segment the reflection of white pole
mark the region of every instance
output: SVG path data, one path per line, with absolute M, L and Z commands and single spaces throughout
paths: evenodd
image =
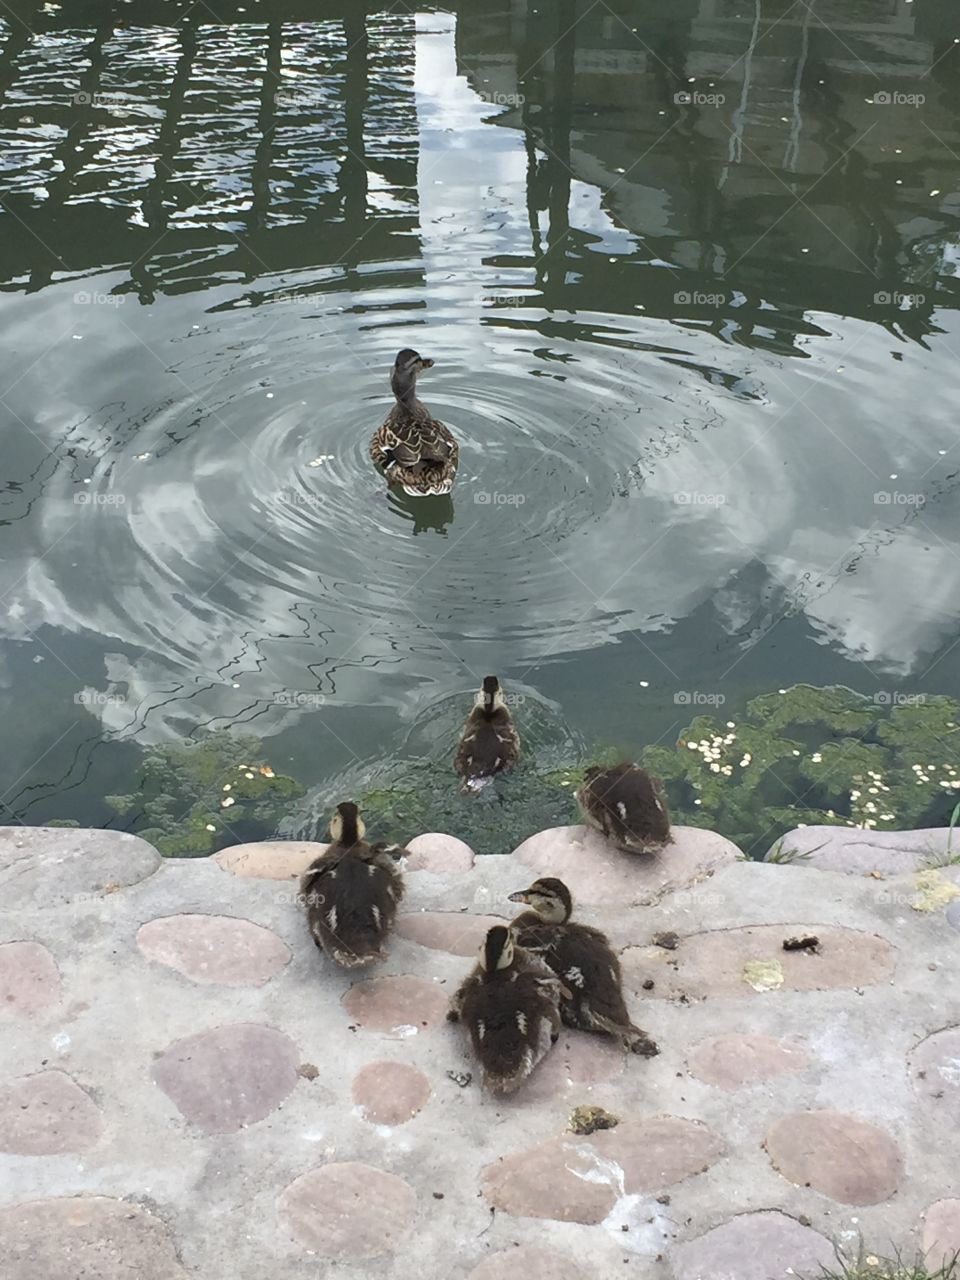
M 809 26 L 816 0 L 811 0 L 805 7 L 805 16 L 802 25 L 802 42 L 793 89 L 793 112 L 789 139 L 785 150 L 784 167 L 794 172 L 798 161 L 803 121 L 801 107 L 801 85 L 809 51 Z
M 733 116 L 734 129 L 731 133 L 728 155 L 728 163 L 721 172 L 717 189 L 722 189 L 729 175 L 729 165 L 742 163 L 743 141 L 743 134 L 745 130 L 745 116 L 749 97 L 753 55 L 758 41 L 762 12 L 762 0 L 755 0 L 755 18 L 748 49 L 744 58 L 743 86 L 739 105 Z

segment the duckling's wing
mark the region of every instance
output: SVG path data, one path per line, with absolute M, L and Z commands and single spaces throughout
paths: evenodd
M 397 872 L 356 856 L 346 856 L 338 864 L 333 875 L 327 874 L 318 881 L 313 893 L 313 903 L 308 899 L 308 916 L 313 934 L 325 951 L 341 964 L 359 964 L 381 956 L 383 944 L 395 918 L 397 903 L 402 893 L 402 882 Z

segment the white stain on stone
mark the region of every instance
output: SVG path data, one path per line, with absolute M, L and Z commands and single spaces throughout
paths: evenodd
M 67 1052 L 71 1045 L 71 1037 L 65 1032 L 60 1032 L 51 1037 L 51 1045 L 55 1051 L 62 1054 Z
M 654 1258 L 664 1253 L 672 1237 L 671 1230 L 675 1225 L 654 1198 L 637 1195 L 621 1195 L 601 1225 L 614 1236 L 618 1247 L 641 1256 Z
M 946 1063 L 939 1065 L 937 1069 L 942 1078 L 952 1085 L 960 1085 L 960 1058 L 948 1059 Z

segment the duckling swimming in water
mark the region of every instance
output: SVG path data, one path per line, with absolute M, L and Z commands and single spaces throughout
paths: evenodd
M 434 360 L 424 358 L 410 348 L 398 352 L 391 376 L 391 386 L 397 402 L 371 440 L 370 457 L 386 477 L 388 485 L 401 487 L 410 496 L 446 495 L 452 488 L 457 468 L 459 451 L 456 440 L 446 426 L 432 417 L 428 409 L 416 396 L 416 379 L 420 372 L 433 366 Z
M 360 967 L 385 958 L 384 944 L 404 891 L 403 878 L 395 862 L 406 850 L 382 842 L 372 846 L 364 841 L 365 827 L 355 803 L 346 802 L 338 804 L 330 824 L 330 833 L 334 842 L 309 867 L 300 880 L 300 895 L 307 908 L 309 926 L 316 945 L 338 964 L 346 968 Z
M 465 789 L 478 790 L 491 781 L 494 776 L 513 767 L 519 758 L 520 738 L 497 676 L 486 676 L 475 700 L 475 705 L 467 719 L 454 761 L 455 770 L 466 780 Z
M 623 997 L 621 966 L 605 935 L 598 929 L 571 922 L 573 903 L 569 889 L 560 879 L 540 878 L 526 890 L 509 895 L 509 901 L 527 904 L 529 908 L 511 923 L 519 946 L 540 955 L 569 991 L 560 1002 L 560 1015 L 565 1025 L 618 1038 L 626 1049 L 644 1056 L 655 1056 L 659 1051 L 653 1038 L 632 1023 Z
M 558 1038 L 560 1026 L 559 1001 L 562 993 L 559 979 L 540 958 L 516 946 L 512 931 L 503 925 L 490 928 L 480 952 L 480 960 L 454 996 L 448 1016 L 449 1021 L 462 1020 L 470 1036 L 473 1050 L 482 1067 L 484 1084 L 492 1093 L 513 1093 L 533 1071 Z
M 669 813 L 662 795 L 662 784 L 633 762 L 624 762 L 612 767 L 593 766 L 586 770 L 583 783 L 576 796 L 586 822 L 599 831 L 624 852 L 647 853 L 658 851 L 671 842 Z

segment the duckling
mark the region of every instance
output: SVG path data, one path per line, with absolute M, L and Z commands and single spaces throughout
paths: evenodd
M 495 775 L 513 767 L 519 758 L 520 738 L 497 676 L 486 676 L 475 699 L 475 705 L 467 719 L 454 761 L 455 770 L 466 780 L 465 789 L 478 790 L 489 783 Z
M 669 815 L 662 794 L 662 784 L 633 762 L 624 762 L 612 767 L 592 766 L 586 770 L 583 783 L 576 796 L 586 822 L 598 830 L 624 852 L 647 853 L 659 850 L 671 841 Z
M 312 863 L 300 880 L 300 896 L 307 908 L 309 926 L 316 945 L 338 964 L 348 968 L 363 966 L 385 958 L 383 945 L 394 920 L 404 890 L 403 879 L 395 861 L 407 851 L 382 842 L 372 846 L 364 841 L 365 827 L 355 803 L 339 803 L 329 825 L 333 843 Z
M 370 457 L 386 477 L 389 487 L 399 486 L 410 496 L 447 495 L 452 488 L 458 464 L 459 447 L 447 426 L 432 418 L 428 409 L 416 396 L 416 379 L 420 372 L 433 366 L 434 360 L 421 357 L 415 350 L 407 348 L 398 352 L 391 376 L 391 386 L 397 402 L 371 440 Z
M 453 997 L 448 1020 L 462 1020 L 470 1036 L 474 1052 L 482 1067 L 484 1084 L 491 1092 L 504 1094 L 514 1092 L 540 1062 L 559 1037 L 560 1019 L 558 1008 L 563 985 L 540 958 L 516 946 L 512 931 L 504 926 L 491 927 L 480 950 L 479 962 Z
M 530 909 L 520 914 L 511 924 L 519 946 L 542 956 L 549 968 L 561 979 L 569 993 L 561 998 L 560 1015 L 565 1025 L 583 1030 L 617 1037 L 626 1049 L 644 1056 L 655 1056 L 659 1051 L 655 1042 L 647 1033 L 632 1024 L 623 998 L 621 966 L 605 935 L 595 928 L 571 922 L 573 903 L 569 888 L 557 878 L 540 878 L 524 891 L 510 894 L 509 901 L 527 904 Z

